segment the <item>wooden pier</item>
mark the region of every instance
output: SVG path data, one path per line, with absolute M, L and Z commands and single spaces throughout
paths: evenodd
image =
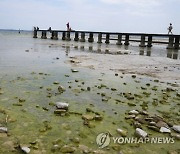
M 48 32 L 51 36 L 50 38 L 54 40 L 58 40 L 61 35 L 61 37 L 62 40 L 71 41 L 72 39 L 77 42 L 77 41 L 82 42 L 88 41 L 89 43 L 93 43 L 95 39 L 93 38 L 96 37 L 97 37 L 97 43 L 103 43 L 103 40 L 105 40 L 104 42 L 107 44 L 111 43 L 110 42 L 110 40 L 115 40 L 117 45 L 122 45 L 123 43 L 128 46 L 130 43 L 131 42 L 140 42 L 139 46 L 142 47 L 152 47 L 152 45 L 156 43 L 161 44 L 167 44 L 167 49 L 180 49 L 180 35 L 176 35 L 160 34 L 156 34 L 136 33 L 128 33 L 108 32 L 103 32 L 83 31 L 73 31 L 53 30 L 45 30 L 35 29 L 33 33 L 33 38 L 38 38 L 38 34 L 40 31 L 41 35 L 42 40 L 43 39 L 47 39 L 47 34 Z M 131 37 L 136 37 L 140 39 L 131 39 Z M 155 38 L 163 38 L 160 40 L 155 40 Z M 167 39 L 169 41 L 164 41 L 163 39 Z M 88 38 L 86 41 L 86 37 L 88 34 Z M 73 36 L 74 38 L 71 37 Z

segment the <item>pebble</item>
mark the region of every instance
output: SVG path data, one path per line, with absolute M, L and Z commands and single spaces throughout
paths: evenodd
M 89 121 L 94 119 L 94 116 L 87 114 L 86 115 L 82 115 L 82 119 L 87 120 Z
M 138 115 L 140 113 L 138 111 L 134 110 L 130 111 L 129 114 L 133 115 L 131 114 L 135 115 Z
M 74 73 L 79 72 L 78 70 L 72 69 L 70 70 Z
M 179 133 L 180 133 L 180 125 L 174 125 L 172 128 L 173 130 Z
M 138 137 L 143 137 L 143 138 L 147 137 L 148 134 L 143 130 L 139 128 L 136 128 L 135 135 L 140 136 Z
M 73 153 L 76 149 L 76 148 L 69 145 L 64 145 L 60 150 L 60 152 L 65 153 Z
M 8 129 L 5 127 L 0 127 L 0 133 L 7 133 Z
M 68 110 L 69 104 L 67 103 L 61 102 L 57 102 L 56 105 L 57 109 L 61 109 Z
M 21 147 L 21 150 L 25 153 L 30 153 L 30 148 L 26 147 Z
M 126 137 L 127 135 L 127 131 L 121 129 L 117 129 L 117 131 L 122 137 Z
M 161 133 L 171 133 L 171 130 L 165 127 L 161 127 L 160 130 Z

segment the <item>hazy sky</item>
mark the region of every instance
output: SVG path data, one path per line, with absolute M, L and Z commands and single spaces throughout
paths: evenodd
M 170 22 L 173 23 L 173 32 L 176 34 L 180 34 L 180 0 L 0 0 L 0 29 L 24 29 L 31 30 L 33 26 L 38 26 L 41 28 L 47 29 L 50 25 L 54 29 L 59 29 L 63 30 L 66 29 L 66 23 L 69 22 L 72 29 L 79 30 L 105 31 L 120 32 L 135 32 L 158 33 L 167 33 L 167 28 Z

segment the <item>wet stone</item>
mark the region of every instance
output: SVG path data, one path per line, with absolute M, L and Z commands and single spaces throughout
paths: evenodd
M 0 133 L 7 133 L 8 129 L 5 127 L 0 127 Z
M 128 113 L 128 114 L 133 115 L 131 114 L 137 115 L 140 113 L 136 110 L 133 110 Z
M 26 147 L 21 147 L 21 150 L 25 153 L 27 154 L 30 153 L 30 148 Z
M 67 110 L 59 109 L 58 109 L 54 111 L 54 114 L 59 114 L 60 115 L 67 112 Z
M 70 70 L 74 73 L 80 72 L 78 70 L 72 69 Z
M 68 110 L 69 104 L 67 103 L 61 102 L 57 102 L 56 105 L 57 109 L 61 109 Z
M 97 114 L 94 118 L 94 120 L 98 121 L 102 121 L 103 119 L 103 117 L 98 115 Z
M 87 115 L 82 115 L 82 119 L 89 121 L 94 119 L 94 116 L 93 115 L 85 114 Z
M 117 131 L 122 137 L 126 137 L 127 135 L 127 131 L 121 129 L 117 129 Z
M 161 128 L 161 127 L 165 127 L 168 128 L 168 126 L 165 122 L 161 121 L 159 121 L 156 123 L 156 127 Z
M 60 146 L 56 144 L 57 145 L 53 145 L 53 147 L 51 149 L 52 152 L 55 152 L 60 150 Z
M 139 128 L 136 128 L 135 134 L 136 136 L 144 138 L 147 137 L 148 134 L 143 130 Z
M 58 81 L 54 81 L 53 84 L 59 84 L 59 82 Z
M 72 146 L 68 145 L 64 145 L 60 150 L 60 152 L 65 153 L 72 153 L 76 151 L 76 148 Z
M 66 91 L 64 87 L 63 86 L 59 86 L 58 89 L 59 92 L 62 93 Z
M 161 131 L 158 129 L 160 128 L 158 128 L 154 126 L 147 126 L 148 128 L 157 132 Z
M 180 125 L 174 125 L 172 128 L 173 130 L 179 133 L 180 133 Z
M 160 130 L 161 133 L 171 133 L 171 130 L 165 127 L 161 127 Z

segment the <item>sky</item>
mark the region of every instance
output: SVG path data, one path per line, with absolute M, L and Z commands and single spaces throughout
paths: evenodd
M 167 33 L 167 29 L 170 23 L 174 24 L 173 25 L 173 34 L 180 34 L 180 13 L 179 9 L 180 5 L 180 0 L 0 0 L 0 29 L 15 29 L 32 30 L 33 26 L 37 26 L 41 29 L 48 29 L 50 26 L 53 29 L 66 30 L 66 23 L 69 22 L 72 29 L 77 30 L 102 31 L 117 32 L 159 33 Z

